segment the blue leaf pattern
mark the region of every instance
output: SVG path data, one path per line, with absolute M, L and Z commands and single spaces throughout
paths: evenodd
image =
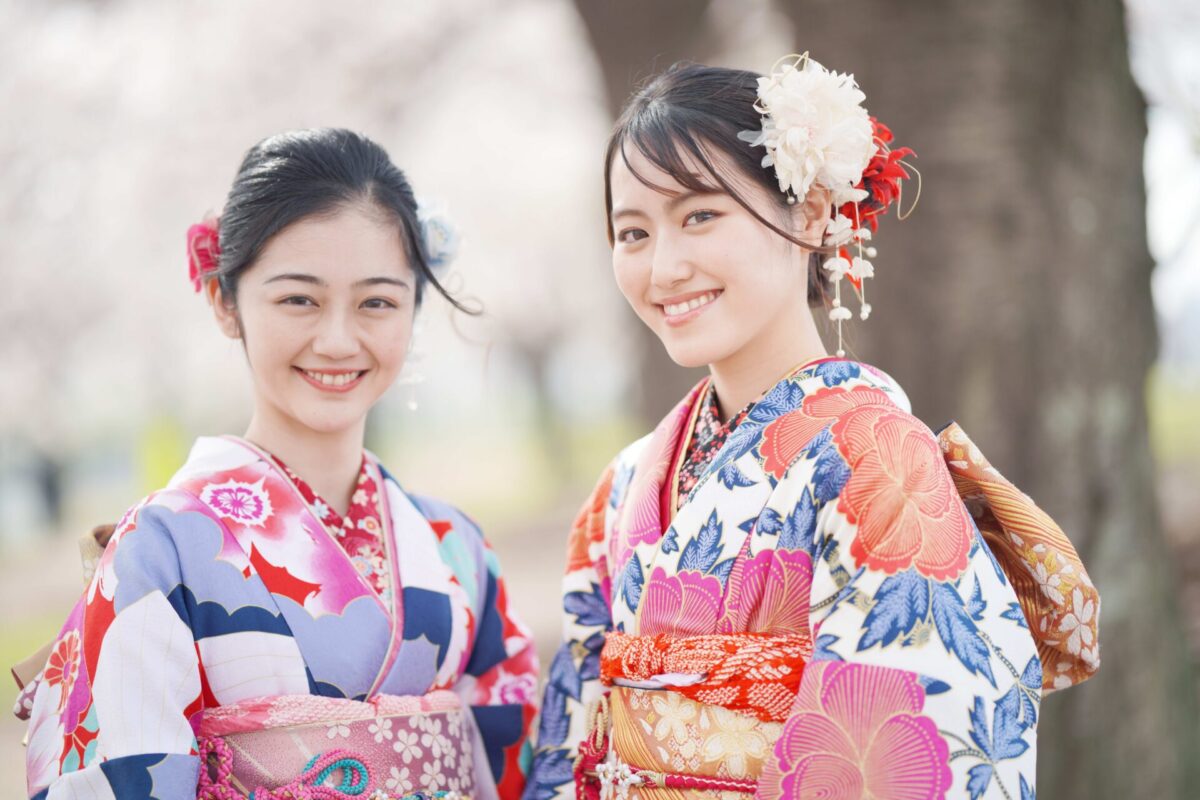
M 678 536 L 678 530 L 673 526 L 668 529 L 661 544 L 661 549 L 663 553 L 668 554 L 679 551 Z
M 610 622 L 610 611 L 598 584 L 591 583 L 591 593 L 577 592 L 567 593 L 564 597 L 564 610 L 575 617 L 577 624 L 588 626 L 601 625 L 607 626 Z
M 736 560 L 735 558 L 729 558 L 714 565 L 708 572 L 717 577 L 724 588 Z
M 805 488 L 799 501 L 784 521 L 781 530 L 781 535 L 778 542 L 778 547 L 795 550 L 808 549 L 812 540 L 816 525 L 816 512 L 809 489 Z
M 771 508 L 767 507 L 757 519 L 751 521 L 752 524 L 757 523 L 753 528 L 755 533 L 761 535 L 776 535 L 783 529 L 783 521 L 779 513 Z
M 981 583 L 976 579 L 975 587 L 970 600 L 967 606 L 967 612 L 975 622 L 982 621 L 984 612 L 986 610 L 987 604 L 983 597 L 982 592 Z
M 834 360 L 820 364 L 813 369 L 814 374 L 821 377 L 825 386 L 830 387 L 843 383 L 853 378 L 857 378 L 861 373 L 861 368 L 856 362 L 841 360 Z
M 1028 629 L 1028 625 L 1023 611 L 1018 603 L 1014 601 L 1010 601 L 1006 610 L 1001 613 L 1001 617 L 1015 622 L 1020 627 Z
M 831 443 L 820 450 L 814 470 L 814 496 L 818 503 L 825 503 L 831 501 L 840 494 L 851 473 L 849 466 L 835 446 Z
M 990 665 L 990 650 L 980 636 L 974 622 L 967 613 L 962 600 L 953 585 L 941 582 L 933 582 L 932 601 L 932 614 L 936 628 L 947 650 L 955 655 L 964 666 L 973 673 L 984 675 L 994 687 L 996 683 Z
M 842 657 L 830 648 L 840 640 L 840 637 L 832 634 L 820 634 L 814 643 L 813 660 L 838 661 L 843 661 Z
M 718 475 L 719 479 L 724 486 L 729 489 L 753 486 L 754 481 L 745 476 L 737 466 L 736 463 L 729 463 L 720 469 Z
M 929 581 L 914 570 L 908 570 L 885 580 L 877 591 L 874 604 L 864 620 L 863 627 L 864 632 L 856 648 L 861 651 L 879 644 L 888 646 L 899 636 L 908 634 L 917 622 L 928 617 L 930 608 Z
M 805 396 L 803 389 L 795 381 L 781 381 L 750 409 L 748 420 L 763 424 L 769 423 L 780 416 L 801 407 Z
M 644 578 L 639 558 L 635 555 L 630 560 L 622 576 L 622 592 L 625 601 L 630 608 L 636 610 L 640 602 Z
M 523 800 L 553 800 L 557 795 L 560 786 L 573 780 L 573 756 L 567 748 L 559 748 L 539 753 L 535 769 L 531 772 L 531 781 L 523 796 Z
M 714 510 L 697 536 L 685 545 L 679 561 L 679 569 L 707 572 L 712 568 L 720 554 L 721 546 L 722 524 L 719 520 Z
M 971 800 L 978 800 L 986 790 L 991 780 L 993 772 L 993 767 L 989 764 L 980 764 L 971 768 L 968 773 L 968 781 L 967 788 L 970 794 Z

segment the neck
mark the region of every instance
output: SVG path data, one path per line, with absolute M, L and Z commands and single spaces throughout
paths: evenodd
M 710 365 L 710 372 L 722 417 L 727 420 L 751 402 L 760 397 L 797 366 L 828 355 L 808 307 L 801 307 L 791 319 L 767 325 L 760 335 L 729 356 Z
M 341 515 L 348 510 L 362 463 L 365 419 L 349 429 L 335 432 L 319 432 L 288 419 L 281 419 L 278 414 L 264 413 L 262 409 L 257 409 L 245 434 L 246 439 L 280 459 Z

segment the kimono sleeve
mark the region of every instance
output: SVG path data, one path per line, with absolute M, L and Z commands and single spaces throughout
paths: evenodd
M 152 498 L 128 513 L 106 550 L 95 575 L 55 641 L 33 702 L 26 759 L 29 796 L 39 798 L 77 797 L 126 798 L 153 796 L 164 800 L 195 797 L 199 768 L 193 724 L 201 709 L 202 679 L 187 608 L 181 597 L 180 563 L 169 526 L 172 513 Z
M 477 723 L 500 800 L 515 800 L 521 796 L 529 760 L 527 740 L 536 715 L 537 683 L 539 668 L 535 643 L 529 629 L 520 621 L 509 604 L 507 589 L 494 551 L 482 538 L 483 596 L 473 648 L 465 672 L 475 680 L 462 682 L 470 687 L 466 693 Z
M 921 422 L 890 404 L 858 406 L 833 420 L 815 477 L 800 467 L 782 481 L 782 503 L 818 502 L 810 543 L 814 566 L 809 624 L 814 646 L 789 717 L 762 774 L 757 794 L 762 800 L 806 796 L 870 797 L 1033 797 L 1035 732 L 1042 680 L 1041 664 L 1011 585 L 983 542 L 954 485 L 935 437 Z
M 573 766 L 580 744 L 587 733 L 587 710 L 591 704 L 601 699 L 608 691 L 600 682 L 599 660 L 606 634 L 612 627 L 609 577 L 603 552 L 606 514 L 613 485 L 614 469 L 610 466 L 604 473 L 573 523 L 569 538 L 567 571 L 563 581 L 564 639 L 552 661 L 544 693 L 536 749 L 523 800 L 564 800 L 575 797 Z

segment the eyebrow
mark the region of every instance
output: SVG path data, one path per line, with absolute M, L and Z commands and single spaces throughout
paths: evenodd
M 283 273 L 267 279 L 264 284 L 287 280 L 294 280 L 322 287 L 327 287 L 327 283 L 316 276 L 304 273 Z M 384 276 L 377 276 L 358 281 L 352 285 L 356 288 L 365 286 L 386 285 L 392 285 L 403 288 L 409 288 L 409 283 L 401 279 Z
M 697 197 L 722 194 L 718 191 L 702 192 L 691 190 L 672 195 L 665 205 L 669 212 L 673 211 L 683 204 Z M 645 212 L 638 209 L 628 208 L 620 208 L 612 213 L 611 218 L 614 221 L 621 218 L 629 216 L 645 216 Z

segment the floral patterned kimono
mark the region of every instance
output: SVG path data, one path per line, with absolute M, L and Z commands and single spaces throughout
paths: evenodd
M 409 495 L 368 453 L 345 520 L 280 463 L 243 439 L 202 437 L 168 487 L 137 504 L 120 522 L 84 595 L 62 628 L 33 694 L 27 759 L 28 795 L 39 798 L 229 798 L 322 797 L 401 797 L 417 793 L 515 799 L 523 788 L 527 733 L 535 711 L 537 661 L 531 636 L 510 611 L 495 557 L 476 526 L 458 510 L 437 501 Z
M 1053 522 L 991 467 L 957 425 L 935 435 L 909 413 L 908 401 L 894 381 L 872 367 L 843 359 L 824 359 L 801 367 L 725 426 L 718 420 L 708 380 L 695 388 L 649 436 L 624 450 L 604 474 L 572 529 L 564 584 L 565 640 L 551 667 L 526 800 L 609 797 L 679 800 L 689 795 L 774 798 L 1034 797 L 1036 722 L 1042 693 L 1081 681 L 1098 667 L 1098 596 L 1069 542 Z

